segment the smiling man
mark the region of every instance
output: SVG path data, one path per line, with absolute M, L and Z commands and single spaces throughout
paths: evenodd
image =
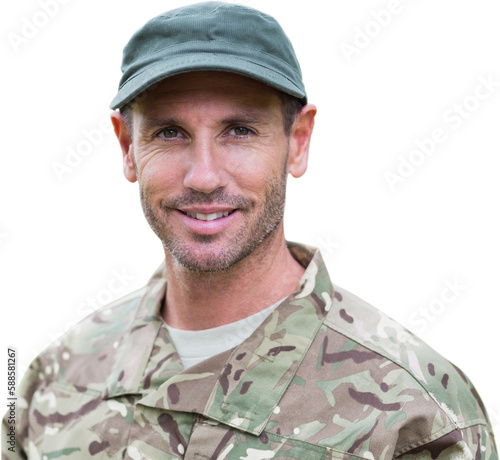
M 275 19 L 246 6 L 209 2 L 173 10 L 151 20 L 132 37 L 124 52 L 120 87 L 112 105 L 112 121 L 123 155 L 124 177 L 138 183 L 145 216 L 163 245 L 165 260 L 146 287 L 94 313 L 36 359 L 19 388 L 19 414 L 12 446 L 3 442 L 4 458 L 65 459 L 327 459 L 498 459 L 490 423 L 479 395 L 464 374 L 397 323 L 353 295 L 332 284 L 319 250 L 285 240 L 283 221 L 287 176 L 301 177 L 306 171 L 316 107 L 308 103 L 300 68 L 290 43 Z

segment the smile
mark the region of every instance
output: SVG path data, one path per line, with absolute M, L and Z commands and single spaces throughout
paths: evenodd
M 180 211 L 184 214 L 190 217 L 203 221 L 209 221 L 216 220 L 221 218 L 226 217 L 234 212 L 235 211 L 231 211 L 212 213 L 209 214 L 188 212 Z

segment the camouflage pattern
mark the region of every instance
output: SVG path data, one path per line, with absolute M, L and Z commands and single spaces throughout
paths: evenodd
M 159 314 L 166 290 L 166 272 L 162 266 L 143 289 L 89 316 L 33 362 L 20 387 L 16 453 L 9 452 L 2 441 L 3 459 L 63 460 L 90 459 L 224 459 L 239 460 L 294 459 L 384 460 L 391 459 L 498 459 L 490 424 L 478 393 L 464 374 L 393 320 L 344 290 L 332 286 L 320 251 L 290 243 L 289 247 L 295 258 L 307 268 L 298 291 L 288 297 L 243 344 L 184 370 Z

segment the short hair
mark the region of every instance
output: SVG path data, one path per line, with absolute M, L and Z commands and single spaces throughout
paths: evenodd
M 282 114 L 283 118 L 285 135 L 289 137 L 291 133 L 291 129 L 294 122 L 304 106 L 305 106 L 305 102 L 302 100 L 288 94 L 280 91 L 278 94 L 280 98 L 282 105 Z
M 280 99 L 283 119 L 283 125 L 285 134 L 288 138 L 291 133 L 291 129 L 294 122 L 298 115 L 301 111 L 305 104 L 302 100 L 283 92 L 278 91 L 278 95 Z M 132 106 L 134 101 L 132 100 L 119 109 L 122 115 L 131 137 L 132 137 L 133 127 Z

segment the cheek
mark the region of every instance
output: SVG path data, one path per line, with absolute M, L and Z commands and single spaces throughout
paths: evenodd
M 231 152 L 224 158 L 224 163 L 229 174 L 242 187 L 252 189 L 258 189 L 263 187 L 271 181 L 276 180 L 280 180 L 283 174 L 285 158 L 287 149 L 284 140 L 272 138 L 263 143 L 263 145 L 254 146 L 248 150 L 244 149 Z
M 174 190 L 181 187 L 183 179 L 182 165 L 176 163 L 168 160 L 165 156 L 155 155 L 143 156 L 138 160 L 139 180 L 140 186 L 151 194 L 159 193 L 163 193 Z
M 281 167 L 277 169 L 275 165 L 267 163 L 250 163 L 236 170 L 231 172 L 231 176 L 236 186 L 242 193 L 259 201 L 264 200 L 270 183 L 274 182 L 280 179 L 282 175 Z

